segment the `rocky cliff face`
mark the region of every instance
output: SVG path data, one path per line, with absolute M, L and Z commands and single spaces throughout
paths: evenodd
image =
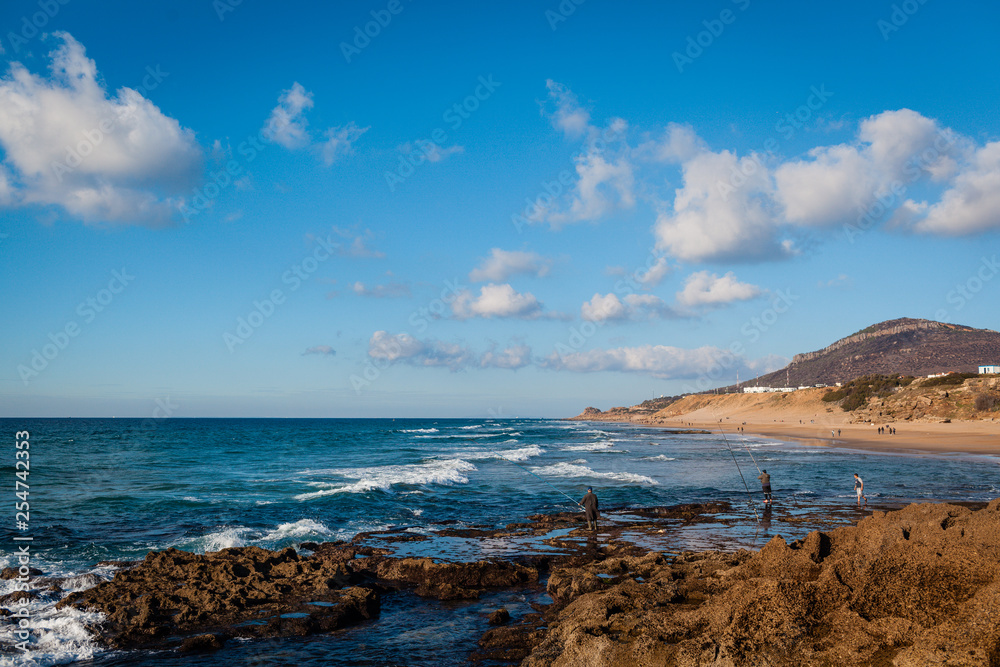
M 950 371 L 975 372 L 980 364 L 1000 363 L 1000 332 L 926 320 L 903 318 L 880 323 L 839 340 L 820 350 L 795 355 L 789 367 L 756 378 L 754 382 L 762 386 L 795 386 L 846 382 L 861 376 L 875 374 L 898 374 L 920 376 Z
M 812 360 L 852 344 L 883 336 L 899 334 L 911 331 L 926 330 L 942 328 L 947 326 L 939 322 L 920 320 L 910 320 L 896 320 L 900 324 L 882 323 L 887 326 L 871 331 L 863 331 L 839 340 L 819 351 L 795 354 L 791 363 L 796 364 Z

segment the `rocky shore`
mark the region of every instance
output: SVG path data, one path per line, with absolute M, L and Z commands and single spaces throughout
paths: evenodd
M 776 535 L 758 551 L 663 552 L 646 549 L 623 536 L 664 533 L 664 527 L 716 521 L 730 509 L 725 503 L 630 510 L 629 522 L 605 525 L 598 538 L 580 529 L 579 514 L 539 515 L 500 530 L 456 528 L 441 535 L 478 540 L 536 536 L 555 548 L 552 553 L 458 564 L 391 555 L 391 550 L 362 545 L 376 535 L 388 543 L 427 538 L 405 534 L 361 535 L 350 543 L 305 544 L 275 552 L 249 546 L 200 555 L 174 550 L 149 553 L 143 561 L 121 564 L 113 579 L 65 597 L 58 605 L 103 612 L 103 621 L 91 629 L 107 647 L 215 651 L 228 640 L 327 633 L 358 623 L 378 623 L 381 595 L 401 589 L 439 600 L 475 599 L 488 590 L 519 588 L 547 591 L 552 602 L 512 618 L 505 608 L 485 616 L 479 646 L 453 647 L 470 653 L 471 660 L 539 667 L 593 665 L 995 665 L 1000 664 L 1000 499 L 978 509 L 946 504 L 914 504 L 897 511 L 876 511 L 854 525 L 813 532 L 791 544 Z

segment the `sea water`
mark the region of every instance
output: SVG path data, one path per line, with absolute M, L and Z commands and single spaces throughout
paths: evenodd
M 593 486 L 605 510 L 712 501 L 729 501 L 734 507 L 726 522 L 698 527 L 682 539 L 674 535 L 649 546 L 671 552 L 689 548 L 760 546 L 772 532 L 794 540 L 815 526 L 807 519 L 781 523 L 793 515 L 834 517 L 845 523 L 861 517 L 854 508 L 853 473 L 861 474 L 872 507 L 890 507 L 921 500 L 986 501 L 1000 495 L 996 480 L 1000 457 L 866 452 L 840 448 L 797 445 L 761 437 L 679 433 L 630 425 L 526 419 L 441 420 L 425 419 L 1 419 L 0 427 L 9 440 L 0 481 L 10 500 L 0 542 L 2 566 L 16 565 L 14 536 L 31 536 L 32 563 L 48 576 L 77 578 L 62 585 L 69 593 L 113 576 L 114 568 L 95 566 L 99 561 L 141 559 L 149 551 L 173 547 L 198 553 L 251 544 L 273 549 L 314 541 L 348 540 L 360 532 L 395 529 L 426 535 L 447 527 L 501 527 L 536 513 L 574 510 L 571 501 Z M 231 642 L 214 655 L 183 656 L 165 652 L 103 652 L 84 628 L 99 615 L 53 608 L 61 594 L 49 594 L 30 606 L 32 634 L 29 652 L 0 653 L 0 664 L 185 665 L 271 664 L 428 665 L 464 664 L 486 626 L 485 614 L 504 605 L 516 616 L 544 598 L 539 592 L 499 591 L 472 602 L 437 602 L 402 592 L 384 596 L 381 618 L 328 636 Z M 544 547 L 525 543 L 433 538 L 398 544 L 400 552 L 464 561 Z M 30 521 L 26 532 L 15 528 L 15 431 L 30 432 Z M 757 466 L 769 470 L 777 504 L 762 536 L 756 514 L 761 510 Z M 0 641 L 12 646 L 14 625 L 2 624 Z M 0 595 L 14 590 L 14 581 L 0 581 Z

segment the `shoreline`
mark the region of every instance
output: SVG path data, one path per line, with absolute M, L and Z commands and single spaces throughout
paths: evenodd
M 729 419 L 709 421 L 698 419 L 693 420 L 680 416 L 654 422 L 635 420 L 589 418 L 585 419 L 570 418 L 574 421 L 588 421 L 596 423 L 626 423 L 660 429 L 701 429 L 716 434 L 720 429 L 728 435 L 739 434 L 738 427 L 744 427 L 743 435 L 767 437 L 809 446 L 832 447 L 878 452 L 987 455 L 1000 456 L 1000 421 L 957 421 L 949 423 L 889 422 L 882 424 L 831 423 L 823 424 L 812 423 L 760 422 Z M 891 426 L 897 429 L 896 435 L 878 435 L 878 426 Z M 839 431 L 840 435 L 830 436 L 831 431 Z

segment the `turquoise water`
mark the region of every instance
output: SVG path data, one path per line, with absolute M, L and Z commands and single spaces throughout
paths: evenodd
M 606 509 L 724 500 L 734 503 L 732 522 L 698 529 L 710 544 L 749 545 L 756 526 L 740 476 L 722 436 L 681 434 L 635 426 L 536 420 L 258 420 L 2 419 L 0 425 L 11 442 L 3 469 L 10 496 L 14 494 L 14 431 L 31 432 L 30 527 L 27 534 L 14 530 L 13 502 L 1 544 L 3 565 L 13 565 L 14 535 L 31 534 L 35 566 L 52 576 L 95 574 L 108 579 L 113 570 L 93 567 L 97 561 L 142 558 L 148 550 L 174 547 L 197 552 L 253 544 L 269 548 L 354 537 L 358 532 L 394 528 L 423 533 L 439 528 L 469 525 L 499 527 L 537 513 L 573 509 L 559 490 L 576 499 L 592 484 Z M 527 593 L 502 592 L 474 603 L 428 603 L 403 592 L 386 597 L 381 620 L 326 637 L 264 642 L 232 642 L 216 655 L 193 657 L 146 653 L 101 653 L 82 629 L 80 613 L 54 610 L 51 596 L 33 606 L 35 632 L 30 653 L 0 655 L 0 664 L 56 664 L 82 660 L 94 665 L 193 664 L 257 664 L 432 665 L 463 664 L 485 626 L 484 614 L 502 604 L 527 610 Z M 862 474 L 871 505 L 892 505 L 917 500 L 988 500 L 998 496 L 997 457 L 885 454 L 802 446 L 749 436 L 730 440 L 750 490 L 759 491 L 753 460 L 770 472 L 777 504 L 774 514 L 849 509 L 854 502 L 852 473 Z M 464 540 L 435 539 L 398 546 L 442 558 L 473 559 L 484 557 L 480 545 Z M 524 545 L 500 545 L 492 553 L 514 553 Z M 0 641 L 11 642 L 11 626 L 1 626 Z M 13 590 L 10 582 L 0 582 L 0 594 Z M 686 549 L 690 544 L 658 545 Z

